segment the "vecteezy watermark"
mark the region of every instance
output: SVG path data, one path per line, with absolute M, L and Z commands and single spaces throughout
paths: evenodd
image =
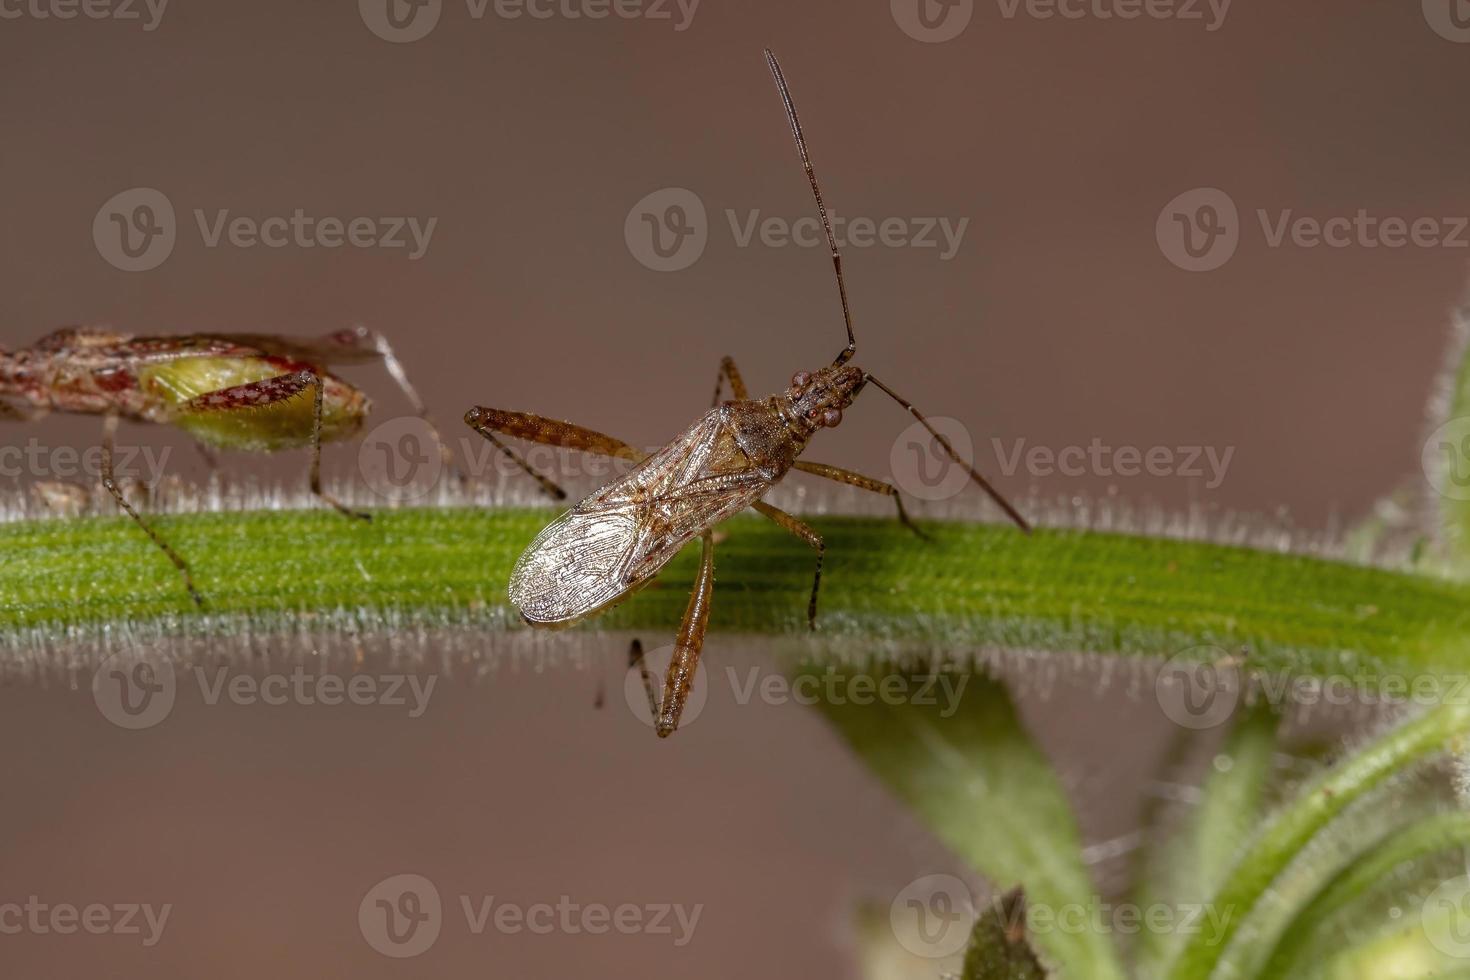
M 1424 18 L 1434 32 L 1447 40 L 1458 43 L 1470 43 L 1470 0 L 1421 0 Z
M 1425 899 L 1420 909 L 1420 920 L 1425 936 L 1433 947 L 1446 956 L 1461 959 L 1470 959 L 1470 876 L 1463 875 L 1442 882 Z
M 701 0 L 464 0 L 465 11 L 471 20 L 478 22 L 490 15 L 502 20 L 567 21 L 618 19 L 670 24 L 676 33 L 686 31 L 691 25 Z M 375 36 L 393 43 L 410 43 L 428 37 L 444 15 L 445 0 L 359 0 L 358 5 L 362 21 Z
M 432 425 L 422 417 L 408 416 L 388 419 L 371 430 L 359 444 L 358 459 L 359 471 L 367 485 L 385 500 L 401 503 L 421 499 L 429 494 L 439 483 L 444 474 L 444 456 Z M 477 461 L 477 475 L 482 475 L 496 456 L 472 454 L 477 447 L 460 437 L 467 457 Z M 487 441 L 481 440 L 487 450 L 496 448 Z
M 699 259 L 707 245 L 712 230 L 702 198 L 687 188 L 671 187 L 657 190 L 638 200 L 624 218 L 624 239 L 631 255 L 641 264 L 656 271 L 668 272 L 686 269 Z M 839 247 L 858 249 L 875 247 L 933 250 L 941 262 L 953 259 L 961 247 L 970 221 L 969 217 L 918 216 L 856 217 L 828 214 Z M 825 236 L 819 218 L 814 215 L 794 219 L 764 214 L 757 208 L 742 212 L 728 208 L 723 211 L 731 239 L 739 249 L 758 245 L 769 248 L 826 248 Z
M 1470 216 L 1413 216 L 1381 215 L 1360 207 L 1353 214 L 1322 217 L 1299 215 L 1291 208 L 1273 211 L 1262 208 L 1253 212 L 1267 248 L 1335 249 L 1470 248 Z M 1231 196 L 1217 188 L 1203 187 L 1184 192 L 1165 205 L 1156 219 L 1156 240 L 1163 255 L 1176 266 L 1187 271 L 1204 272 L 1219 269 L 1233 257 L 1247 229 Z
M 648 935 L 669 937 L 677 949 L 689 944 L 703 911 L 703 904 L 582 902 L 564 894 L 551 901 L 515 902 L 494 894 L 459 894 L 455 903 L 469 935 L 481 936 L 489 932 L 504 935 Z M 449 920 L 437 886 L 426 877 L 416 874 L 397 874 L 376 883 L 364 895 L 358 907 L 359 930 L 370 947 L 387 957 L 406 958 L 420 955 L 434 945 Z
M 73 20 L 79 18 L 95 21 L 109 20 L 125 23 L 140 23 L 145 33 L 158 29 L 170 0 L 0 0 L 0 20 Z
M 1169 20 L 1203 25 L 1206 32 L 1214 32 L 1222 28 L 1233 0 L 996 0 L 1003 19 L 1013 20 L 1020 16 L 1041 20 L 1061 19 L 1068 20 Z
M 1203 480 L 1206 489 L 1215 490 L 1225 481 L 1235 449 L 1198 445 L 1151 446 L 1113 445 L 1096 436 L 1085 444 L 1050 446 L 1032 444 L 1026 439 L 1005 440 L 993 437 L 990 441 L 991 460 L 978 462 L 981 472 L 993 470 L 1008 478 L 1022 472 L 1033 478 L 1068 477 L 1132 478 L 1141 477 Z M 890 450 L 890 470 L 896 487 L 914 497 L 932 502 L 950 499 L 964 491 L 971 480 L 965 467 L 955 463 L 923 425 L 915 422 L 899 433 Z M 940 416 L 928 420 L 964 461 L 975 461 L 974 443 L 968 428 L 957 419 Z
M 397 674 L 355 674 L 348 676 L 310 672 L 299 666 L 287 673 L 252 674 L 231 672 L 227 666 L 209 669 L 195 666 L 186 672 L 196 683 L 204 704 L 211 706 L 227 703 L 238 706 L 264 705 L 274 707 L 289 705 L 335 707 L 345 706 L 393 708 L 403 710 L 411 719 L 423 716 L 437 681 L 437 675 Z M 164 721 L 171 713 L 178 695 L 179 675 L 170 661 L 116 653 L 102 662 L 92 676 L 92 695 L 101 714 L 114 724 L 130 730 L 150 728 Z
M 193 209 L 193 225 L 204 248 L 265 248 L 338 249 L 343 248 L 404 250 L 411 262 L 426 255 L 439 219 L 410 216 L 317 216 L 297 207 L 288 214 L 259 216 L 234 214 L 230 208 Z M 99 254 L 110 264 L 123 271 L 140 272 L 157 268 L 173 253 L 180 231 L 173 203 L 157 188 L 135 187 L 116 194 L 100 207 L 93 220 L 93 240 Z
M 1142 905 L 1107 901 L 1100 896 L 1091 896 L 1087 901 L 1053 905 L 1036 901 L 1008 906 L 999 894 L 989 901 L 978 900 L 963 881 L 949 874 L 930 874 L 914 880 L 897 894 L 890 905 L 890 925 L 898 942 L 913 955 L 929 958 L 946 958 L 962 951 L 980 914 L 989 913 L 1001 917 L 1008 932 L 1022 932 L 1027 936 L 1101 934 L 1129 936 L 1144 934 L 1200 935 L 1209 946 L 1220 943 L 1234 917 L 1234 907 L 1206 903 L 1156 904 Z
M 1203 479 L 1205 489 L 1214 490 L 1223 484 L 1236 448 L 1193 445 L 1163 446 L 1110 445 L 1095 436 L 1088 444 L 1057 447 L 1031 445 L 1024 439 L 1012 440 L 1008 448 L 998 437 L 991 441 L 1000 472 L 1008 478 L 1023 468 L 1031 477 L 1043 478 L 1057 475 L 1074 478 L 1087 476 L 1129 478 L 1144 476 L 1159 478 Z
M 1220 30 L 1228 13 L 1233 0 L 995 0 L 1000 16 L 1008 22 L 1023 17 L 1034 20 L 1169 20 L 1192 24 L 1202 24 L 1208 33 Z M 928 43 L 939 43 L 957 38 L 968 26 L 974 14 L 975 0 L 890 0 L 891 16 L 902 31 L 915 40 Z
M 1249 701 L 1274 706 L 1349 708 L 1368 704 L 1397 706 L 1470 705 L 1470 675 L 1413 674 L 1366 670 L 1354 675 L 1339 673 L 1307 674 L 1288 671 L 1248 671 L 1245 657 L 1216 646 L 1195 646 L 1172 656 L 1162 667 L 1155 681 L 1155 696 L 1165 716 L 1180 727 L 1197 730 L 1213 729 L 1229 721 L 1242 703 Z
M 24 476 L 67 481 L 86 479 L 97 482 L 103 474 L 103 450 L 99 446 L 80 450 L 71 446 L 48 446 L 30 437 L 23 445 L 0 446 L 0 477 L 17 478 Z M 150 484 L 157 484 L 164 475 L 171 452 L 169 447 L 157 448 L 119 445 L 114 448 L 113 473 L 119 478 L 140 480 Z
M 1432 487 L 1445 498 L 1460 501 L 1470 500 L 1470 416 L 1460 416 L 1447 421 L 1435 429 L 1426 440 L 1422 448 L 1421 463 L 1425 474 Z
M 679 271 L 692 265 L 702 254 L 708 242 L 709 230 L 705 207 L 698 195 L 686 188 L 670 187 L 654 191 L 641 198 L 630 210 L 625 218 L 624 235 L 626 245 L 635 259 L 648 268 L 663 272 Z
M 174 906 L 170 902 L 156 907 L 150 903 L 89 903 L 82 905 L 66 902 L 49 903 L 35 895 L 30 895 L 25 902 L 0 902 L 0 935 L 73 935 L 78 933 L 140 937 L 142 947 L 154 947 L 161 939 Z
M 753 666 L 743 669 L 727 665 L 721 673 L 712 675 L 722 681 L 736 705 L 746 706 L 756 702 L 777 707 L 788 704 L 845 706 L 902 705 L 937 708 L 939 717 L 948 719 L 957 712 L 971 674 L 945 669 L 924 672 L 875 674 L 830 669 L 791 676 Z M 675 648 L 671 644 L 645 653 L 643 667 L 632 665 L 625 676 L 624 691 L 626 703 L 636 718 L 652 728 L 654 722 L 650 692 L 655 700 L 662 697 L 664 678 Z M 698 667 L 679 725 L 684 730 L 701 714 L 709 698 L 709 675 L 702 662 Z
M 667 645 L 645 652 L 642 663 L 630 665 L 624 677 L 624 698 L 632 714 L 651 729 L 656 725 L 656 706 L 661 703 L 664 695 L 664 679 L 676 649 L 674 645 Z M 701 715 L 709 697 L 708 672 L 701 661 L 696 666 L 688 695 L 679 721 L 680 727 L 685 729 Z
M 969 24 L 974 14 L 975 0 L 890 0 L 890 12 L 895 22 L 904 33 L 915 40 L 927 43 L 941 43 L 959 36 Z

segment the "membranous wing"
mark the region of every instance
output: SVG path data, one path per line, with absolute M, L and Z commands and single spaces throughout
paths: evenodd
M 608 607 L 647 582 L 687 543 L 706 529 L 744 510 L 770 488 L 771 477 L 756 466 L 738 445 L 726 406 L 712 410 L 678 439 L 637 466 L 631 473 L 588 496 L 542 531 L 517 562 L 510 579 L 509 598 L 527 621 L 537 625 L 569 624 Z

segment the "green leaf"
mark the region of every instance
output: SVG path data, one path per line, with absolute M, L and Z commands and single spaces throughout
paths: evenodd
M 1001 889 L 1024 883 L 1033 916 L 1038 909 L 1052 921 L 1069 909 L 1092 907 L 1094 890 L 1082 858 L 1079 837 L 1070 805 L 1048 761 L 1025 733 L 1003 685 L 986 677 L 960 673 L 955 682 L 966 684 L 956 699 L 933 705 L 880 697 L 865 705 L 819 701 L 818 706 L 852 747 L 893 792 L 910 805 L 947 846 Z M 1108 980 L 1124 976 L 1109 935 L 1094 929 L 1050 928 L 1033 932 L 1035 944 L 1068 977 Z M 895 678 L 910 692 L 921 683 L 896 672 L 874 670 L 872 676 L 879 690 L 887 678 Z M 827 670 L 809 669 L 815 691 L 832 689 L 820 679 Z M 854 690 L 851 680 L 841 689 Z
M 1394 775 L 1443 750 L 1450 742 L 1470 732 L 1470 705 L 1446 704 L 1431 708 L 1367 744 L 1305 785 L 1296 797 L 1272 815 L 1241 856 L 1210 903 L 1227 920 L 1221 935 L 1200 932 L 1190 937 L 1168 976 L 1176 980 L 1208 980 L 1229 953 L 1230 943 L 1275 880 L 1318 834 L 1347 807 Z M 1258 931 L 1274 936 L 1280 929 L 1268 927 Z M 1239 976 L 1238 972 L 1223 971 L 1222 975 Z
M 965 956 L 961 980 L 1046 980 L 1047 974 L 1028 941 L 1026 930 L 1026 902 L 1023 890 L 1016 888 L 999 897 L 977 918 Z
M 1378 891 L 1405 866 L 1442 852 L 1470 846 L 1470 814 L 1451 812 L 1425 817 L 1407 826 L 1397 826 L 1377 838 L 1353 839 L 1346 842 L 1353 850 L 1334 876 L 1304 903 L 1282 932 L 1280 939 L 1259 975 L 1260 980 L 1273 980 L 1295 976 L 1306 962 L 1306 952 L 1326 934 L 1327 925 L 1340 913 L 1378 897 Z
M 1240 713 L 1225 745 L 1212 761 L 1211 768 L 1201 788 L 1199 802 L 1170 837 L 1156 846 L 1149 854 L 1137 905 L 1142 909 L 1162 907 L 1177 911 L 1203 907 L 1225 878 L 1241 847 L 1258 825 L 1276 743 L 1277 716 L 1265 706 Z M 1142 978 L 1163 977 L 1186 938 L 1183 930 L 1145 929 L 1140 934 L 1134 958 L 1137 975 Z

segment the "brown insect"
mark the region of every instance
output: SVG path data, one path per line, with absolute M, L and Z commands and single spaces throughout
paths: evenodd
M 32 422 L 53 411 L 103 416 L 102 483 L 118 505 L 149 537 L 178 569 L 191 598 L 203 605 L 187 563 L 132 506 L 120 490 L 114 474 L 113 445 L 119 419 L 176 425 L 195 439 L 213 466 L 209 449 L 267 452 L 310 446 L 309 482 L 312 492 L 345 516 L 366 521 L 370 516 L 350 509 L 322 490 L 320 472 L 321 443 L 352 437 L 361 427 L 371 406 L 367 396 L 324 368 L 324 364 L 381 361 L 421 417 L 427 418 L 425 408 L 385 338 L 360 326 L 306 341 L 262 334 L 205 334 L 152 337 L 135 336 L 100 327 L 73 327 L 55 331 L 28 348 L 0 354 L 0 418 Z
M 885 482 L 835 466 L 798 459 L 817 430 L 835 427 L 859 392 L 870 383 L 902 405 L 1018 526 L 1029 533 L 1029 524 L 952 446 L 912 404 L 870 373 L 850 364 L 856 346 L 839 253 L 790 91 L 775 56 L 767 49 L 764 55 L 777 85 L 830 248 L 848 341 L 831 366 L 796 373 L 785 392 L 752 400 L 731 357 L 722 359 L 711 410 L 664 448 L 649 456 L 618 439 L 571 424 L 531 414 L 476 407 L 467 412 L 466 422 L 493 443 L 555 499 L 565 499 L 564 491 L 498 438 L 499 434 L 626 460 L 636 464 L 629 474 L 596 491 L 544 529 L 518 560 L 509 580 L 509 598 L 532 627 L 565 627 L 607 609 L 645 585 L 690 540 L 701 538 L 702 554 L 697 579 L 676 640 L 660 698 L 655 698 L 636 640 L 630 658 L 642 668 L 659 737 L 675 732 L 695 674 L 707 627 L 713 589 L 714 526 L 750 507 L 809 544 L 816 551 L 816 568 L 808 608 L 808 625 L 814 629 L 825 543 L 815 529 L 760 499 L 792 469 L 893 497 L 900 521 L 922 536 L 905 511 L 898 489 Z M 734 400 L 719 401 L 727 381 Z

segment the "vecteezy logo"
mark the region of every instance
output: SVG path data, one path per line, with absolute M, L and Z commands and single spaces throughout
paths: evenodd
M 900 433 L 893 445 L 890 455 L 890 466 L 895 482 L 900 489 L 921 500 L 938 501 L 952 498 L 960 493 L 968 483 L 969 476 L 964 467 L 954 462 L 921 423 L 915 422 Z M 933 417 L 928 420 L 939 433 L 943 435 L 962 459 L 973 460 L 973 441 L 967 429 L 959 420 L 949 417 Z
M 1178 195 L 1162 209 L 1156 222 L 1156 240 L 1164 256 L 1176 266 L 1187 271 L 1198 272 L 1212 271 L 1221 267 L 1233 256 L 1239 243 L 1241 231 L 1237 207 L 1227 193 L 1215 188 L 1197 188 Z
M 138 187 L 119 192 L 103 204 L 94 217 L 93 238 L 98 252 L 108 263 L 123 271 L 140 272 L 156 268 L 170 256 L 176 242 L 177 224 L 172 204 L 162 192 L 152 188 Z
M 175 672 L 171 663 L 161 660 L 155 662 L 130 654 L 114 654 L 103 661 L 93 674 L 91 687 L 95 703 L 103 716 L 117 726 L 131 730 L 149 728 L 162 722 L 171 712 L 177 692 Z
M 650 690 L 656 702 L 664 696 L 664 678 L 675 651 L 674 645 L 666 645 L 645 653 L 643 663 L 646 673 L 636 664 L 630 666 L 624 680 L 625 699 L 632 713 L 649 727 L 654 727 L 655 720 L 650 702 Z M 706 673 L 702 663 L 697 666 L 679 723 L 681 730 L 685 729 L 701 714 L 709 695 Z
M 1421 923 L 1426 937 L 1435 948 L 1445 955 L 1461 959 L 1470 958 L 1470 876 L 1460 876 L 1441 883 L 1426 899 L 1421 908 Z
M 364 24 L 379 38 L 394 43 L 407 43 L 419 40 L 426 36 L 436 27 L 442 13 L 443 0 L 358 0 L 359 11 Z
M 1423 446 L 1421 461 L 1426 477 L 1437 492 L 1446 498 L 1462 501 L 1470 500 L 1470 416 L 1461 416 L 1445 422 L 1430 435 Z
M 938 43 L 951 40 L 964 31 L 973 16 L 975 0 L 890 0 L 891 14 L 896 24 L 911 38 L 925 43 Z
M 358 454 L 359 471 L 371 489 L 385 499 L 398 502 L 420 499 L 429 493 L 438 483 L 444 467 L 443 456 L 432 426 L 424 419 L 417 417 L 402 417 L 389 420 L 375 427 L 362 441 Z
M 930 874 L 915 880 L 898 893 L 890 907 L 890 925 L 899 944 L 914 955 L 929 958 L 944 958 L 958 953 L 968 941 L 975 918 L 972 896 L 967 886 L 956 877 L 946 874 Z
M 661 189 L 648 194 L 635 204 L 626 217 L 624 230 L 627 247 L 634 258 L 647 268 L 663 272 L 677 271 L 690 267 L 702 254 L 708 242 L 708 220 L 702 200 L 691 190 L 676 187 Z
M 1470 43 L 1470 0 L 1422 0 L 1423 14 L 1430 27 L 1443 38 L 1458 43 Z
M 1183 651 L 1166 661 L 1156 680 L 1156 697 L 1165 715 L 1176 724 L 1187 729 L 1202 730 L 1216 728 L 1232 716 L 1241 698 L 1243 685 L 1240 673 L 1226 651 L 1218 647 L 1200 646 Z
M 442 907 L 439 892 L 431 881 L 418 874 L 398 874 L 380 881 L 365 894 L 359 906 L 358 920 L 361 933 L 370 946 L 383 955 L 395 958 L 407 958 L 419 955 L 428 950 L 438 938 L 442 925 Z

